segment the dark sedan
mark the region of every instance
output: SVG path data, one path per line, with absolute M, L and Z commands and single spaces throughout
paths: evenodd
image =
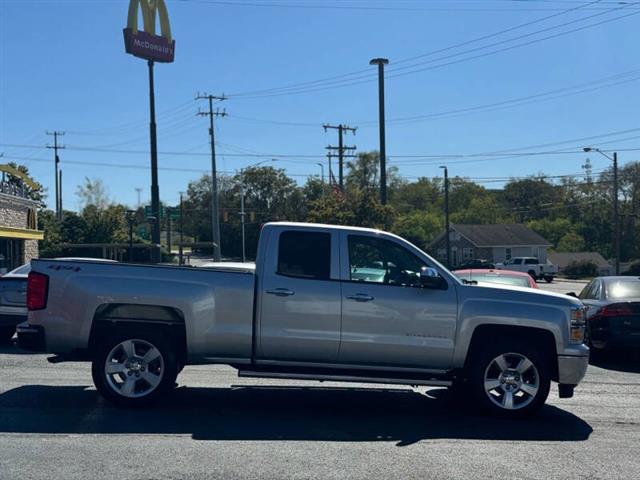
M 591 347 L 596 350 L 609 350 L 619 348 L 640 348 L 640 277 L 627 277 L 613 276 L 595 278 L 580 292 L 579 297 L 588 308 L 587 315 L 587 333 Z

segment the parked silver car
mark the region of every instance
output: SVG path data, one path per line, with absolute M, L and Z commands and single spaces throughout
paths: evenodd
M 0 277 L 0 344 L 9 342 L 15 333 L 16 325 L 23 322 L 27 319 L 26 297 L 27 283 L 27 278 L 30 271 L 30 264 L 25 264 L 15 269 Z
M 31 264 L 27 263 L 15 269 L 0 277 L 0 344 L 9 343 L 15 333 L 17 325 L 27 320 L 26 296 L 28 275 L 31 270 Z M 92 258 L 74 257 L 63 257 L 56 260 L 66 260 L 70 261 L 79 260 L 87 260 L 101 262 L 116 262 L 113 260 Z

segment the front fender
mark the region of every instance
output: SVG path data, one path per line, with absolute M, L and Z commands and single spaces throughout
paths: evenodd
M 490 325 L 516 327 L 527 327 L 541 329 L 549 332 L 553 335 L 558 353 L 563 352 L 568 339 L 568 311 L 573 302 L 554 296 L 541 295 L 537 293 L 531 293 L 523 289 L 513 290 L 472 286 L 464 286 L 460 305 L 457 335 L 453 359 L 453 368 L 460 368 L 464 365 L 466 357 L 470 347 L 474 332 L 479 326 Z

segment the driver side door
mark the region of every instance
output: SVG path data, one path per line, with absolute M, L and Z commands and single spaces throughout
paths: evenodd
M 347 364 L 401 368 L 444 369 L 449 368 L 453 352 L 457 310 L 457 296 L 455 286 L 451 285 L 445 290 L 434 290 L 421 287 L 419 276 L 421 267 L 428 266 L 426 262 L 400 242 L 365 232 L 341 232 L 340 246 L 342 301 L 342 320 L 339 362 Z

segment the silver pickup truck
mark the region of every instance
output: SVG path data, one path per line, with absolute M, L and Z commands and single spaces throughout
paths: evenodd
M 45 260 L 34 260 L 28 282 L 28 321 L 18 326 L 18 343 L 24 348 L 58 354 L 51 361 L 90 360 L 95 387 L 106 398 L 123 407 L 144 404 L 170 392 L 182 367 L 192 364 L 227 364 L 237 369 L 240 376 L 392 384 L 445 386 L 488 411 L 508 416 L 522 416 L 533 412 L 546 401 L 552 380 L 558 382 L 560 397 L 570 397 L 587 370 L 589 350 L 583 343 L 585 309 L 577 298 L 526 289 L 465 284 L 421 250 L 397 236 L 377 230 L 316 224 L 268 223 L 262 228 L 256 264 L 198 268 Z

